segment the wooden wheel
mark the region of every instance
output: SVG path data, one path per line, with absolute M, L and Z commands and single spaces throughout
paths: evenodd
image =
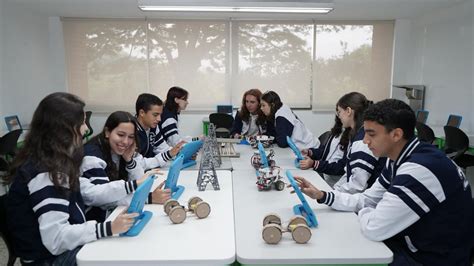
M 196 196 L 193 197 L 188 200 L 188 209 L 190 210 L 194 210 L 197 203 L 203 201 L 200 197 Z
M 210 206 L 207 202 L 201 201 L 195 205 L 194 213 L 195 211 L 196 216 L 200 219 L 207 218 L 211 211 L 211 207 Z
M 262 230 L 262 237 L 264 241 L 268 244 L 278 244 L 282 237 L 282 231 L 280 226 L 276 224 L 268 224 L 264 226 Z
M 268 224 L 274 224 L 281 225 L 281 219 L 277 214 L 271 213 L 267 215 L 266 215 L 263 220 L 263 226 L 266 226 Z
M 288 230 L 291 231 L 298 225 L 303 224 L 303 225 L 307 225 L 307 221 L 306 220 L 303 216 L 299 215 L 298 215 L 291 218 L 289 223 L 288 226 Z
M 169 215 L 171 209 L 176 206 L 179 206 L 179 202 L 173 199 L 169 199 L 164 203 L 163 207 L 164 205 L 164 210 L 167 215 Z
M 181 206 L 176 206 L 171 209 L 170 212 L 169 216 L 171 221 L 175 224 L 179 224 L 183 222 L 186 218 L 186 213 L 185 209 Z
M 308 242 L 311 238 L 312 234 L 310 228 L 306 225 L 302 224 L 298 224 L 291 232 L 293 240 L 299 244 L 304 244 Z

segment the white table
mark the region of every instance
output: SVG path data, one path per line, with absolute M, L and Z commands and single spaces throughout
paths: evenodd
M 140 234 L 135 237 L 117 237 L 105 238 L 85 245 L 77 255 L 77 265 L 207 265 L 224 265 L 233 263 L 235 259 L 235 245 L 231 171 L 217 171 L 221 191 L 214 191 L 209 183 L 207 191 L 199 192 L 196 185 L 197 171 L 182 171 L 178 183 L 187 187 L 179 200 L 182 205 L 186 205 L 189 198 L 196 195 L 209 203 L 211 207 L 211 212 L 208 218 L 200 220 L 193 215 L 188 215 L 187 219 L 181 224 L 173 224 L 165 214 L 162 205 L 147 205 L 145 209 L 153 212 L 153 216 Z M 111 217 L 115 217 L 124 207 L 119 207 L 112 213 Z
M 251 163 L 251 158 L 254 153 L 259 151 L 253 148 L 249 145 L 235 145 L 235 150 L 240 153 L 240 158 L 231 158 L 232 166 L 234 170 L 247 170 L 254 169 Z M 287 169 L 297 169 L 294 163 L 296 157 L 290 148 L 280 148 L 275 144 L 271 147 L 264 150 L 274 149 L 275 154 L 274 158 L 276 165 L 282 168 Z
M 262 238 L 262 222 L 265 215 L 272 212 L 280 215 L 285 224 L 293 215 L 292 207 L 300 202 L 295 194 L 290 194 L 288 187 L 283 191 L 274 190 L 259 192 L 255 184 L 255 172 L 251 170 L 233 170 L 235 225 L 237 261 L 243 264 L 386 264 L 391 262 L 393 254 L 383 243 L 371 241 L 364 237 L 361 232 L 357 216 L 351 212 L 339 212 L 306 197 L 310 205 L 314 210 L 319 223 L 318 227 L 312 229 L 312 239 L 306 244 L 298 244 L 293 241 L 289 233 L 285 233 L 280 243 L 276 245 L 267 245 Z M 329 191 L 329 187 L 315 171 L 292 170 L 292 174 L 306 177 L 319 188 Z M 288 182 L 285 174 L 283 179 Z

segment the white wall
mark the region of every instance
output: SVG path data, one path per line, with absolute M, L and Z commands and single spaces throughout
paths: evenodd
M 428 125 L 441 126 L 445 124 L 449 114 L 459 114 L 463 116 L 462 128 L 470 132 L 474 132 L 474 109 L 472 104 L 474 100 L 473 63 L 473 0 L 468 0 L 457 4 L 447 9 L 433 11 L 418 18 L 409 20 L 397 20 L 396 25 L 396 30 L 393 78 L 393 84 L 422 84 L 427 86 L 425 101 L 425 109 L 430 110 Z
M 64 63 L 60 64 L 58 60 L 63 62 L 64 52 L 51 42 L 52 37 L 58 37 L 56 32 L 49 32 L 55 28 L 50 25 L 54 24 L 48 17 L 32 11 L 25 7 L 19 7 L 11 2 L 6 2 L 3 7 L 4 11 L 1 18 L 4 28 L 3 42 L 4 47 L 3 54 L 3 62 L 2 111 L 2 115 L 18 114 L 22 124 L 29 124 L 34 110 L 41 99 L 48 94 L 55 91 L 65 91 L 65 72 Z M 57 59 L 59 55 L 62 59 Z

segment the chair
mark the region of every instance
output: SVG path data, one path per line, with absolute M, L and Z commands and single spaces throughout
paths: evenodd
M 15 262 L 17 257 L 14 252 L 13 247 L 12 239 L 7 227 L 6 210 L 6 195 L 2 195 L 1 197 L 0 195 L 0 236 L 3 240 L 7 248 L 8 252 L 8 259 L 7 266 L 13 266 Z
M 85 122 L 88 128 L 88 130 L 84 136 L 83 139 L 84 137 L 87 141 L 89 138 L 93 133 L 93 129 L 90 124 L 90 120 L 92 113 L 92 111 L 86 111 L 85 113 L 86 117 L 85 118 Z
M 321 144 L 322 145 L 323 145 L 327 142 L 331 135 L 331 131 L 327 131 L 323 133 L 318 137 L 318 138 Z
M 416 125 L 417 135 L 420 141 L 426 142 L 430 144 L 434 143 L 433 142 L 436 138 L 433 130 L 427 125 L 421 122 L 416 122 Z
M 22 131 L 21 129 L 17 129 L 9 132 L 0 138 L 0 156 L 4 156 L 4 157 L 8 162 L 7 157 L 11 157 L 12 158 L 15 156 L 17 145 L 18 140 L 20 135 L 21 135 Z
M 216 129 L 216 137 L 223 138 L 229 138 L 230 136 L 230 131 L 231 131 L 234 119 L 231 115 L 224 113 L 212 113 L 209 115 L 209 119 L 210 123 L 214 124 Z
M 456 127 L 450 126 L 444 126 L 445 138 L 445 152 L 449 158 L 455 160 L 460 157 L 468 150 L 469 146 L 469 139 L 467 135 L 460 129 Z
M 447 121 L 446 126 L 450 126 L 459 128 L 462 120 L 462 116 L 450 114 Z

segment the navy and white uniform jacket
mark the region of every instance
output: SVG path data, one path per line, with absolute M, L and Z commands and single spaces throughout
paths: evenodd
M 273 136 L 275 135 L 274 128 L 269 124 L 271 123 L 266 123 L 266 119 L 264 124 L 260 125 L 256 125 L 256 120 L 258 116 L 250 117 L 248 122 L 243 121 L 241 117 L 239 111 L 235 116 L 231 132 L 231 136 L 238 134 L 245 136 L 266 135 Z M 253 129 L 257 129 L 258 130 L 253 130 L 255 132 L 249 132 Z
M 442 152 L 432 145 L 420 142 L 416 137 L 409 141 L 395 161 L 387 159 L 383 171 L 373 186 L 362 193 L 354 194 L 342 193 L 338 191 L 326 192 L 324 197 L 317 202 L 328 204 L 334 209 L 357 212 L 362 232 L 369 240 L 380 241 L 389 239 L 402 243 L 415 259 L 424 265 L 470 265 L 469 255 L 473 234 L 473 205 L 471 195 L 471 189 L 461 169 Z
M 104 221 L 107 215 L 107 210 L 118 205 L 128 205 L 132 197 L 127 195 L 135 191 L 136 187 L 136 179 L 140 178 L 144 173 L 144 170 L 134 158 L 131 162 L 127 164 L 125 168 L 128 173 L 128 181 L 120 180 L 111 181 L 107 175 L 106 170 L 107 164 L 105 161 L 105 157 L 100 148 L 97 144 L 87 143 L 84 147 L 84 157 L 82 161 L 81 168 L 82 176 L 92 185 L 100 186 L 104 184 L 108 184 L 103 196 L 107 198 L 107 203 L 100 205 L 94 205 L 100 207 L 91 207 L 87 202 L 86 215 L 87 219 L 90 220 Z
M 101 205 L 109 202 L 108 193 L 125 194 L 136 188 L 136 183 L 131 184 L 131 190 L 123 182 L 121 187 L 114 190 L 101 186 L 92 185 L 86 178 L 80 177 L 80 189 L 76 192 L 69 192 L 67 178 L 62 186 L 64 191 L 55 188 L 50 178 L 50 174 L 32 162 L 28 160 L 18 171 L 10 188 L 7 198 L 7 224 L 13 238 L 13 244 L 16 255 L 24 260 L 38 261 L 48 259 L 72 249 L 103 237 L 112 235 L 111 222 L 99 223 L 95 221 L 86 221 L 84 205 Z
M 317 148 L 320 145 L 319 140 L 316 139 L 308 128 L 301 122 L 287 105 L 283 104 L 275 113 L 275 121 L 276 141 L 279 147 L 289 147 L 285 137 L 289 136 L 298 148 L 301 149 Z
M 139 142 L 139 152 L 141 156 L 136 156 L 135 160 L 141 164 L 143 169 L 150 169 L 163 166 L 173 158 L 169 152 L 170 148 L 164 139 L 158 127 L 156 128 L 151 128 L 147 131 L 137 122 L 137 131 Z
M 321 174 L 336 176 L 342 176 L 345 172 L 344 168 L 347 161 L 345 154 L 340 145 L 340 140 L 341 134 L 338 136 L 331 135 L 327 142 L 321 145 L 317 148 L 310 149 L 312 154 L 311 155 L 311 159 L 319 161 L 319 164 L 313 168 L 316 171 Z
M 184 140 L 180 135 L 178 129 L 178 114 L 172 112 L 166 108 L 163 108 L 163 112 L 161 115 L 161 120 L 159 123 L 159 129 L 168 145 L 173 147 L 177 145 L 180 141 Z
M 334 189 L 343 192 L 351 193 L 352 194 L 362 192 L 374 182 L 379 175 L 385 161 L 385 158 L 380 159 L 374 156 L 366 144 L 362 142 L 365 134 L 363 126 L 358 131 L 349 144 L 345 155 L 346 159 L 345 173 L 334 186 Z

